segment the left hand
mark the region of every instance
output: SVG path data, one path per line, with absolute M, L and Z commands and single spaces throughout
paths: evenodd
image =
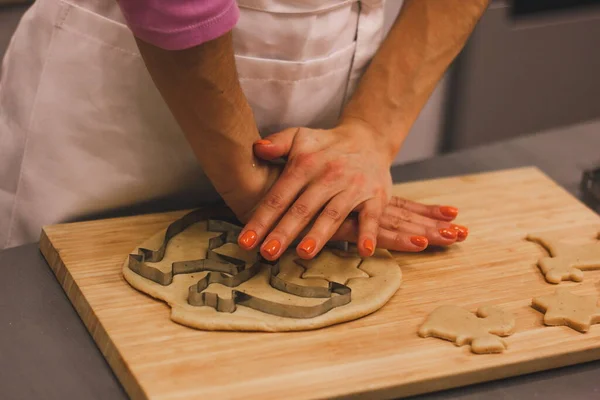
M 276 260 L 306 227 L 310 226 L 298 248 L 311 257 L 318 253 L 337 231 L 352 211 L 358 212 L 358 225 L 357 246 L 360 255 L 364 257 L 372 255 L 377 243 L 380 217 L 389 201 L 392 182 L 390 172 L 392 159 L 390 150 L 387 145 L 376 140 L 376 135 L 368 126 L 361 123 L 348 123 L 329 130 L 318 130 L 307 128 L 289 128 L 255 143 L 255 154 L 266 161 L 287 156 L 287 162 L 282 174 L 269 191 L 244 228 L 243 232 L 252 231 L 256 234 L 254 243 L 263 242 L 260 253 L 269 260 Z

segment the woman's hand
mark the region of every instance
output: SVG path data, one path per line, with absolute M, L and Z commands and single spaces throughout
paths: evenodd
M 370 256 L 374 251 L 377 241 L 380 218 L 388 201 L 392 183 L 389 170 L 391 162 L 385 155 L 388 151 L 384 145 L 373 140 L 372 132 L 363 125 L 347 125 L 328 130 L 315 130 L 307 128 L 291 128 L 270 136 L 255 145 L 255 154 L 262 159 L 270 160 L 287 156 L 287 163 L 280 177 L 271 188 L 246 225 L 239 244 L 248 249 L 262 241 L 261 254 L 270 261 L 276 259 L 307 226 L 312 225 L 297 248 L 307 257 L 314 256 L 337 231 L 347 217 L 353 210 L 358 212 L 358 248 L 361 256 Z M 251 236 L 255 241 L 243 240 Z
M 394 251 L 417 252 L 424 250 L 428 245 L 441 246 L 448 246 L 456 242 L 463 242 L 468 236 L 468 227 L 451 223 L 459 213 L 455 207 L 447 206 L 427 205 L 393 196 L 385 209 L 379 223 L 378 238 L 378 247 Z M 331 239 L 336 240 L 344 240 L 355 242 L 358 234 L 358 220 L 350 216 Z M 300 257 L 306 258 L 303 253 L 299 251 Z
M 281 176 L 258 207 L 240 235 L 239 242 L 243 248 L 252 249 L 262 242 L 261 252 L 266 259 L 277 259 L 301 232 L 304 238 L 296 249 L 302 258 L 312 258 L 329 239 L 350 240 L 358 243 L 359 253 L 363 256 L 371 256 L 379 240 L 380 246 L 391 250 L 420 251 L 430 244 L 448 245 L 456 240 L 459 229 L 449 223 L 456 215 L 456 211 L 450 207 L 427 206 L 394 198 L 390 204 L 388 198 L 391 187 L 390 167 L 391 155 L 384 143 L 376 143 L 369 128 L 359 123 L 337 127 L 331 130 L 316 130 L 305 128 L 288 129 L 256 142 L 254 151 L 257 156 L 267 160 L 288 156 L 288 162 Z M 354 210 L 358 215 L 358 219 L 346 218 Z M 461 228 L 465 238 L 467 229 Z

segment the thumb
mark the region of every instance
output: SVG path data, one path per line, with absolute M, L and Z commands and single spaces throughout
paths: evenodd
M 295 137 L 300 128 L 288 128 L 276 133 L 275 133 L 255 142 L 253 147 L 254 153 L 257 157 L 267 161 L 273 160 L 282 157 L 286 157 L 290 151 Z

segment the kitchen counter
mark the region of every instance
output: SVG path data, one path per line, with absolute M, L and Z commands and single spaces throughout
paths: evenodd
M 127 396 L 98 349 L 34 243 L 0 252 L 0 370 L 0 399 L 29 399 L 33 398 L 56 399 L 126 399 Z M 587 123 L 449 154 L 419 162 L 393 167 L 392 174 L 395 182 L 418 180 L 480 172 L 531 165 L 538 167 L 572 194 L 579 197 L 578 188 L 583 170 L 600 164 L 600 121 L 593 123 Z M 519 398 L 570 399 L 600 397 L 600 361 L 420 396 L 417 399 L 442 399 Z

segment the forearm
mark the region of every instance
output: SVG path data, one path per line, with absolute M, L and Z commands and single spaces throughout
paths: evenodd
M 393 27 L 372 61 L 352 98 L 343 111 L 341 125 L 350 120 L 358 120 L 370 126 L 378 137 L 389 149 L 390 160 L 394 158 L 411 127 L 429 97 L 451 62 L 459 53 L 488 4 L 488 0 L 406 0 L 404 5 Z
M 183 131 L 201 166 L 217 190 L 234 210 L 237 194 L 263 191 L 261 180 L 256 178 L 257 174 L 268 174 L 267 168 L 254 158 L 252 145 L 259 137 L 252 112 L 240 87 L 236 71 L 230 33 L 214 40 L 186 50 L 174 51 L 165 50 L 137 39 L 138 46 L 153 80 Z

